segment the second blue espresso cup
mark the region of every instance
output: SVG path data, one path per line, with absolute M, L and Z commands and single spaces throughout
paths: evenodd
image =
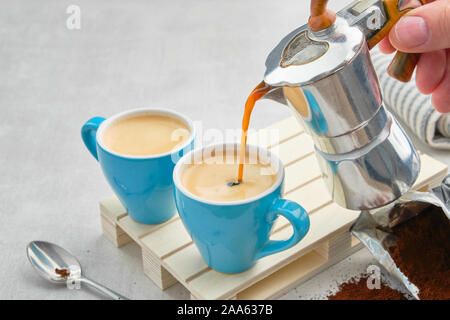
M 236 273 L 244 271 L 252 267 L 258 259 L 290 248 L 299 242 L 309 231 L 310 221 L 307 213 L 298 203 L 281 198 L 284 178 L 284 168 L 281 161 L 268 151 L 254 146 L 247 149 L 257 153 L 259 157 L 266 157 L 265 161 L 271 161 L 272 165 L 277 171 L 277 177 L 275 183 L 268 189 L 256 196 L 242 200 L 230 201 L 215 201 L 202 198 L 192 193 L 182 184 L 181 176 L 185 167 L 205 158 L 204 154 L 211 154 L 212 150 L 216 152 L 223 152 L 223 150 L 239 150 L 240 144 L 220 144 L 189 152 L 177 164 L 173 172 L 175 199 L 179 215 L 204 260 L 212 269 L 225 273 Z M 273 224 L 279 214 L 283 216 L 292 224 L 293 234 L 289 239 L 276 241 L 269 238 Z
M 98 161 L 109 184 L 133 220 L 145 224 L 157 224 L 169 220 L 176 212 L 175 201 L 174 203 L 172 174 L 176 163 L 182 155 L 193 148 L 194 140 L 194 127 L 191 120 L 177 112 L 164 109 L 136 109 L 123 112 L 107 119 L 100 117 L 92 118 L 83 125 L 81 132 L 83 141 L 90 152 Z M 160 115 L 172 117 L 182 121 L 190 129 L 190 137 L 181 145 L 176 147 L 169 152 L 147 156 L 135 156 L 120 154 L 107 148 L 103 141 L 104 132 L 111 126 L 120 120 L 143 115 Z

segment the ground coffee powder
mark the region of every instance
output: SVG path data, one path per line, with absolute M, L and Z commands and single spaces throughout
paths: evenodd
M 389 251 L 396 264 L 402 272 L 406 275 L 410 282 L 419 287 L 419 299 L 450 299 L 450 221 L 440 208 L 432 206 L 417 216 L 393 228 L 393 233 L 396 238 L 396 245 L 391 247 Z
M 328 300 L 408 300 L 403 293 L 400 292 L 391 288 L 387 284 L 382 283 L 380 289 L 372 288 L 374 289 L 369 289 L 367 285 L 368 275 L 363 275 L 359 277 L 355 277 L 344 283 L 339 286 L 338 292 L 333 295 L 328 296 Z

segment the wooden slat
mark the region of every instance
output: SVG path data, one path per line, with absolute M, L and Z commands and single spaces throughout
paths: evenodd
M 280 214 L 275 221 L 272 229 L 271 234 L 273 234 L 277 232 L 279 230 L 283 228 L 287 225 L 289 224 L 288 220 L 282 216 Z
M 157 230 L 142 238 L 141 239 L 142 244 L 152 252 L 159 258 L 166 256 L 184 246 L 188 245 L 192 241 L 184 226 L 179 219 L 158 230 Z
M 448 172 L 448 167 L 443 163 L 433 158 L 426 154 L 420 154 L 421 164 L 421 170 L 418 178 L 413 188 L 417 190 L 429 185 L 434 187 L 440 184 L 442 179 Z
M 112 219 L 110 220 L 116 221 L 121 217 L 125 216 L 127 214 L 125 209 L 116 196 L 114 196 L 107 199 L 102 200 L 100 203 L 100 210 L 104 212 L 107 216 L 107 218 Z
M 331 203 L 332 201 L 331 197 L 322 179 L 318 179 L 311 182 L 307 184 L 301 188 L 287 194 L 285 198 L 299 203 L 308 213 L 310 213 L 317 209 L 322 207 L 327 204 Z
M 163 290 L 173 285 L 178 282 L 174 276 L 169 272 L 161 265 L 156 261 L 152 261 L 152 258 L 144 254 L 143 255 L 143 265 L 144 273 L 149 277 Z
M 279 157 L 285 166 L 287 166 L 291 163 L 295 161 L 311 154 L 314 152 L 312 139 L 305 133 L 303 133 L 290 139 L 278 145 L 271 148 L 270 151 Z
M 119 223 L 121 227 L 128 235 L 132 237 L 135 242 L 138 242 L 140 236 L 149 232 L 155 228 L 159 226 L 157 225 L 143 224 L 136 222 L 129 216 L 125 216 L 119 220 Z
M 250 287 L 242 291 L 238 294 L 237 299 L 241 300 L 246 300 L 250 299 L 254 300 L 259 299 L 269 299 L 274 298 L 274 292 L 276 292 L 277 296 L 282 294 L 293 288 L 293 284 L 304 281 L 321 271 L 320 266 L 325 265 L 327 260 L 313 250 L 293 262 Z
M 136 222 L 129 216 L 124 217 L 118 220 L 118 225 L 124 230 L 132 237 L 134 241 L 139 242 L 139 239 L 155 231 L 165 227 L 169 224 L 179 219 L 178 213 L 172 217 L 172 218 L 165 222 L 160 224 L 143 224 Z
M 110 219 L 105 217 L 102 213 L 101 216 L 101 224 L 104 235 L 117 247 L 120 247 L 132 241 L 132 240 L 121 228 L 116 225 L 112 223 Z
M 200 253 L 195 245 L 192 243 L 182 250 L 173 254 L 165 259 L 164 261 L 166 268 L 176 274 L 180 282 L 187 282 L 188 279 L 202 271 L 209 269 L 209 268 L 201 257 Z
M 315 249 L 315 251 L 321 255 L 328 260 L 333 259 L 337 255 L 351 248 L 351 236 L 349 232 L 344 232 L 330 239 Z
M 321 173 L 315 154 L 311 154 L 303 159 L 295 162 L 285 168 L 285 174 L 284 189 L 285 193 L 287 193 L 298 187 L 303 185 L 315 179 L 321 178 Z
M 248 143 L 256 145 L 257 144 L 266 148 L 270 148 L 272 146 L 285 141 L 291 138 L 304 132 L 302 127 L 294 117 L 289 117 L 284 119 L 258 131 L 258 132 L 248 135 Z M 272 134 L 276 137 L 271 137 Z

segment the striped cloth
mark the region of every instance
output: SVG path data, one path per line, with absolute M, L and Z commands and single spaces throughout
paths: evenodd
M 385 105 L 390 110 L 410 128 L 417 136 L 420 139 L 432 147 L 442 149 L 450 150 L 450 114 L 442 114 L 438 112 L 432 107 L 430 95 L 424 95 L 419 92 L 415 85 L 414 79 L 407 83 L 403 83 L 392 78 L 386 72 L 388 66 L 394 55 L 386 55 L 381 53 L 378 48 L 374 48 L 371 52 L 372 60 L 378 75 Z

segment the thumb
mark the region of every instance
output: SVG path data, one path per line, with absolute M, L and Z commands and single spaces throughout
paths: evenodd
M 416 52 L 418 53 L 450 48 L 450 0 L 438 0 L 417 8 L 409 12 L 396 23 L 390 32 L 389 39 L 392 45 L 399 50 L 405 52 Z

